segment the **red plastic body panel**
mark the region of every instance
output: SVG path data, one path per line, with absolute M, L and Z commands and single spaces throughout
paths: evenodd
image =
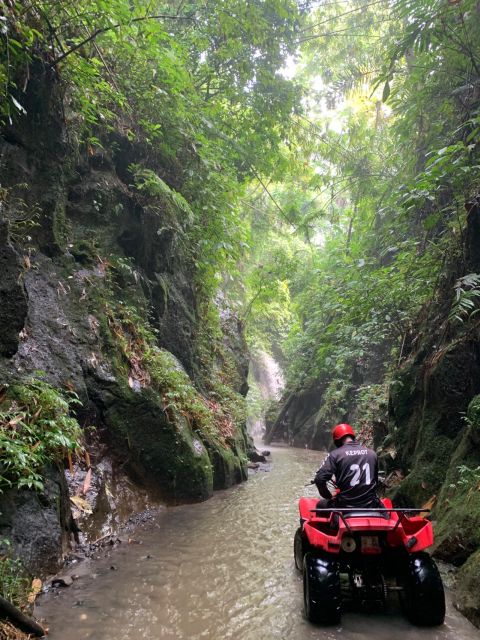
M 425 549 L 433 544 L 433 530 L 431 522 L 420 516 L 407 517 L 406 515 L 392 511 L 389 519 L 380 517 L 352 517 L 344 519 L 332 513 L 326 517 L 320 517 L 311 510 L 316 508 L 317 499 L 302 497 L 299 501 L 300 516 L 304 521 L 304 531 L 311 545 L 330 553 L 336 553 L 340 551 L 342 539 L 345 535 L 385 533 L 388 547 L 403 547 L 411 554 Z M 387 509 L 393 508 L 390 500 L 385 498 L 381 501 Z M 379 553 L 367 545 L 364 550 L 365 554 Z

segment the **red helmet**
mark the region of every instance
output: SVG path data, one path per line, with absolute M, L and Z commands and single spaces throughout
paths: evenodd
M 332 431 L 332 435 L 334 442 L 341 440 L 345 436 L 349 435 L 355 438 L 355 434 L 352 428 L 349 424 L 343 423 L 335 426 Z

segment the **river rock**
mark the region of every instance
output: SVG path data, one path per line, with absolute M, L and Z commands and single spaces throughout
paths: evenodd
M 63 575 L 65 576 L 56 576 L 56 577 L 52 579 L 51 584 L 52 587 L 68 587 L 72 585 L 74 580 L 73 581 L 73 577 L 68 575 Z
M 259 452 L 255 449 L 252 450 L 248 452 L 248 457 L 251 462 L 267 463 L 267 460 L 264 454 Z
M 67 550 L 69 544 L 71 524 L 71 514 L 66 483 L 62 470 L 52 466 L 45 470 L 44 492 L 40 493 L 26 490 L 6 489 L 0 495 L 0 540 L 7 538 L 12 541 L 14 555 L 21 558 L 26 569 L 34 575 L 42 571 L 52 574 L 57 572 L 61 565 L 61 552 Z

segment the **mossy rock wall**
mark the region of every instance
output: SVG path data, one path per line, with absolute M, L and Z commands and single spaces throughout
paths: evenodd
M 267 418 L 266 442 L 282 440 L 299 447 L 307 445 L 312 448 L 324 449 L 325 434 L 315 424 L 315 419 L 321 406 L 322 393 L 316 386 L 308 389 L 298 391 L 293 393 L 279 403 L 279 411 L 270 422 Z
M 23 210 L 37 215 L 37 223 L 20 237 L 14 236 L 15 210 L 8 203 L 1 209 L 7 221 L 0 221 L 0 263 L 5 266 L 0 292 L 0 384 L 20 381 L 41 370 L 46 381 L 59 388 L 75 390 L 83 404 L 78 413 L 79 423 L 96 427 L 95 436 L 89 439 L 89 451 L 96 464 L 106 451 L 133 480 L 166 499 L 176 501 L 208 499 L 214 488 L 224 488 L 246 479 L 246 425 L 236 424 L 234 437 L 221 441 L 194 430 L 187 418 L 177 414 L 174 420 L 165 413 L 162 392 L 147 382 L 130 387 L 125 355 L 112 334 L 106 301 L 113 305 L 130 305 L 156 334 L 158 346 L 174 354 L 190 378 L 193 387 L 205 393 L 201 378 L 199 292 L 194 258 L 186 243 L 186 221 L 183 212 L 172 221 L 172 206 L 160 200 L 153 207 L 132 186 L 134 180 L 129 166 L 142 163 L 158 173 L 167 184 L 179 186 L 178 165 L 162 164 L 161 155 L 139 142 L 133 143 L 120 132 L 97 131 L 105 149 L 78 144 L 76 136 L 67 136 L 60 85 L 46 68 L 33 68 L 24 101 L 28 115 L 0 131 L 0 171 L 3 189 L 11 195 L 10 202 L 22 202 Z M 231 374 L 221 380 L 238 393 L 246 394 L 247 359 L 241 325 L 232 317 L 224 324 L 223 347 Z M 38 569 L 51 567 L 49 554 L 35 560 Z M 59 557 L 63 546 L 58 538 L 54 545 Z M 64 517 L 57 511 L 57 521 Z
M 213 471 L 209 456 L 201 439 L 193 434 L 186 418 L 178 417 L 173 424 L 163 409 L 160 395 L 151 389 L 144 389 L 138 393 L 116 382 L 108 384 L 102 388 L 92 384 L 91 390 L 97 406 L 101 408 L 103 421 L 107 430 L 106 437 L 122 459 L 123 463 L 131 474 L 161 497 L 176 501 L 194 500 L 204 500 L 211 496 L 213 489 Z
M 466 428 L 465 416 L 469 402 L 480 390 L 480 362 L 478 345 L 471 341 L 462 341 L 430 355 L 407 363 L 392 382 L 390 394 L 390 417 L 389 430 L 396 448 L 396 456 L 391 465 L 402 469 L 405 474 L 405 480 L 396 492 L 397 501 L 420 506 L 434 496 L 439 496 L 455 451 L 462 441 Z
M 480 395 L 476 395 L 469 405 L 467 413 L 467 425 L 460 441 L 453 454 L 449 463 L 447 473 L 439 495 L 438 505 L 435 512 L 437 518 L 435 550 L 437 555 L 460 565 L 464 563 L 472 553 L 480 549 Z
M 454 284 L 459 277 L 480 271 L 479 233 L 480 229 L 480 205 L 470 203 L 461 257 L 452 255 L 442 274 L 434 297 L 422 311 L 416 324 L 405 337 L 402 363 L 394 377 L 390 390 L 388 434 L 381 455 L 384 465 L 404 476 L 404 480 L 391 494 L 397 504 L 419 507 L 427 503 L 433 506 L 432 518 L 434 522 L 435 542 L 433 549 L 435 555 L 459 566 L 457 602 L 459 607 L 474 623 L 479 624 L 478 573 L 480 541 L 480 380 L 480 331 L 477 318 L 465 318 L 463 322 L 450 321 Z
M 222 446 L 217 443 L 212 443 L 207 441 L 206 445 L 211 462 L 213 471 L 213 489 L 224 489 L 247 480 L 248 475 L 246 463 L 246 454 L 247 444 L 244 442 L 239 443 L 238 449 L 234 446 L 230 448 Z
M 473 623 L 480 628 L 480 592 L 479 588 L 480 582 L 480 551 L 476 551 L 463 566 L 457 575 L 457 586 L 454 599 L 454 606 Z

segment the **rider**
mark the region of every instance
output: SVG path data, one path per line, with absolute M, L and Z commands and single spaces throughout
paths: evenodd
M 322 497 L 317 504 L 317 508 L 339 507 L 350 508 L 374 508 L 382 506 L 377 494 L 378 478 L 378 460 L 375 452 L 356 441 L 354 432 L 350 424 L 337 424 L 332 431 L 332 435 L 336 448 L 329 453 L 316 473 L 314 481 Z M 335 480 L 336 494 L 332 497 L 326 483 L 331 480 L 334 475 Z

